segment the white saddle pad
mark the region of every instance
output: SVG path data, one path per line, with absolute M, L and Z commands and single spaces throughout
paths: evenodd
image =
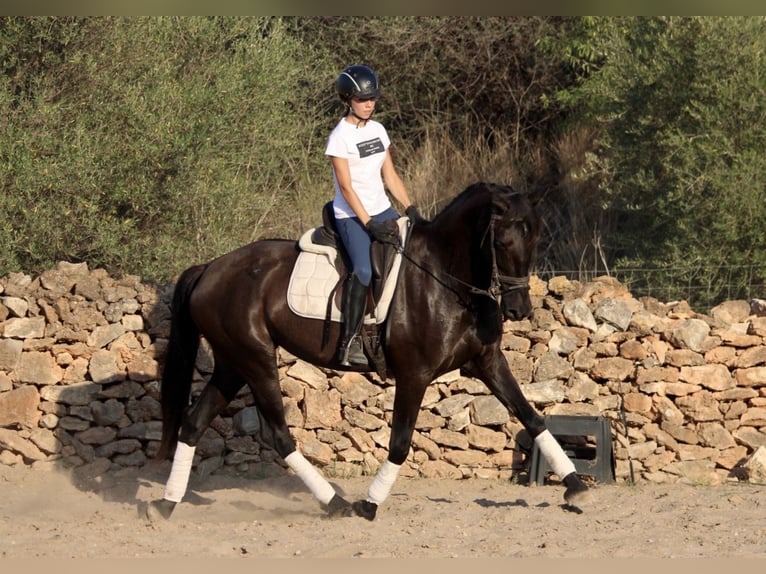
M 340 304 L 343 287 L 340 283 L 340 276 L 334 265 L 338 251 L 332 247 L 314 244 L 311 240 L 314 229 L 308 229 L 299 240 L 300 252 L 288 284 L 287 299 L 289 308 L 298 315 L 306 318 L 327 319 L 328 303 L 332 296 L 329 318 L 333 321 L 341 322 Z M 372 312 L 365 315 L 364 324 L 379 324 L 385 321 L 396 285 L 401 263 L 402 254 L 397 252 L 381 294 L 380 300 Z M 408 217 L 402 217 L 397 220 L 401 239 L 404 246 L 409 229 Z

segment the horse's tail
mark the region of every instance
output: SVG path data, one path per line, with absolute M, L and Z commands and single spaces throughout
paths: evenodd
M 193 373 L 200 341 L 200 333 L 191 316 L 189 303 L 191 295 L 206 266 L 198 265 L 189 268 L 181 274 L 174 290 L 171 306 L 171 327 L 161 384 L 162 435 L 161 442 L 156 458 L 161 460 L 170 457 L 175 449 L 184 410 L 188 407 Z

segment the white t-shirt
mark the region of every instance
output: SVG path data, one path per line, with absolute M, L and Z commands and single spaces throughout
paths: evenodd
M 328 139 L 325 155 L 347 159 L 351 176 L 351 184 L 365 209 L 370 216 L 376 215 L 391 207 L 391 203 L 385 191 L 381 170 L 390 141 L 384 126 L 378 122 L 369 119 L 363 127 L 358 127 L 343 118 L 332 131 Z M 356 215 L 346 201 L 340 189 L 335 171 L 333 170 L 335 193 L 333 202 L 335 218 L 355 217 Z

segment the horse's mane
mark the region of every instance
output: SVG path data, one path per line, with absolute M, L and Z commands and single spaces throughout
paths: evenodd
M 488 205 L 491 205 L 491 198 L 498 194 L 511 194 L 516 193 L 510 185 L 496 183 L 476 182 L 467 187 L 450 201 L 443 209 L 434 216 L 433 220 L 435 221 L 442 216 L 462 207 L 466 202 L 476 200 L 478 194 L 487 194 Z

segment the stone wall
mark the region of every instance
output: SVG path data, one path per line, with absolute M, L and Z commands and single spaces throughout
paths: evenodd
M 526 396 L 542 414 L 603 415 L 611 420 L 618 481 L 688 482 L 712 483 L 747 478 L 747 464 L 766 447 L 766 322 L 762 301 L 727 301 L 705 315 L 695 314 L 684 302 L 668 303 L 636 298 L 611 277 L 584 284 L 558 277 L 546 282 L 533 277 L 534 316 L 529 320 L 506 323 L 502 348 Z M 151 285 L 134 276 L 113 279 L 103 270 L 64 262 L 37 277 L 16 273 L 0 279 L 0 464 L 75 467 L 98 473 L 112 467 L 142 466 L 155 454 L 160 436 L 159 372 L 169 330 L 169 301 L 173 285 Z M 280 351 L 279 365 L 288 422 L 305 455 L 331 476 L 372 473 L 386 456 L 395 386 L 370 375 L 321 370 Z M 523 476 L 531 444 L 523 429 L 480 382 L 451 372 L 429 386 L 417 424 L 411 454 L 401 474 L 412 476 L 515 478 Z M 198 472 L 212 472 L 224 466 L 257 474 L 281 470 L 282 462 L 269 446 L 269 438 L 246 388 L 213 423 L 198 448 L 195 461 Z M 211 371 L 212 360 L 202 345 L 192 392 L 198 392 Z

